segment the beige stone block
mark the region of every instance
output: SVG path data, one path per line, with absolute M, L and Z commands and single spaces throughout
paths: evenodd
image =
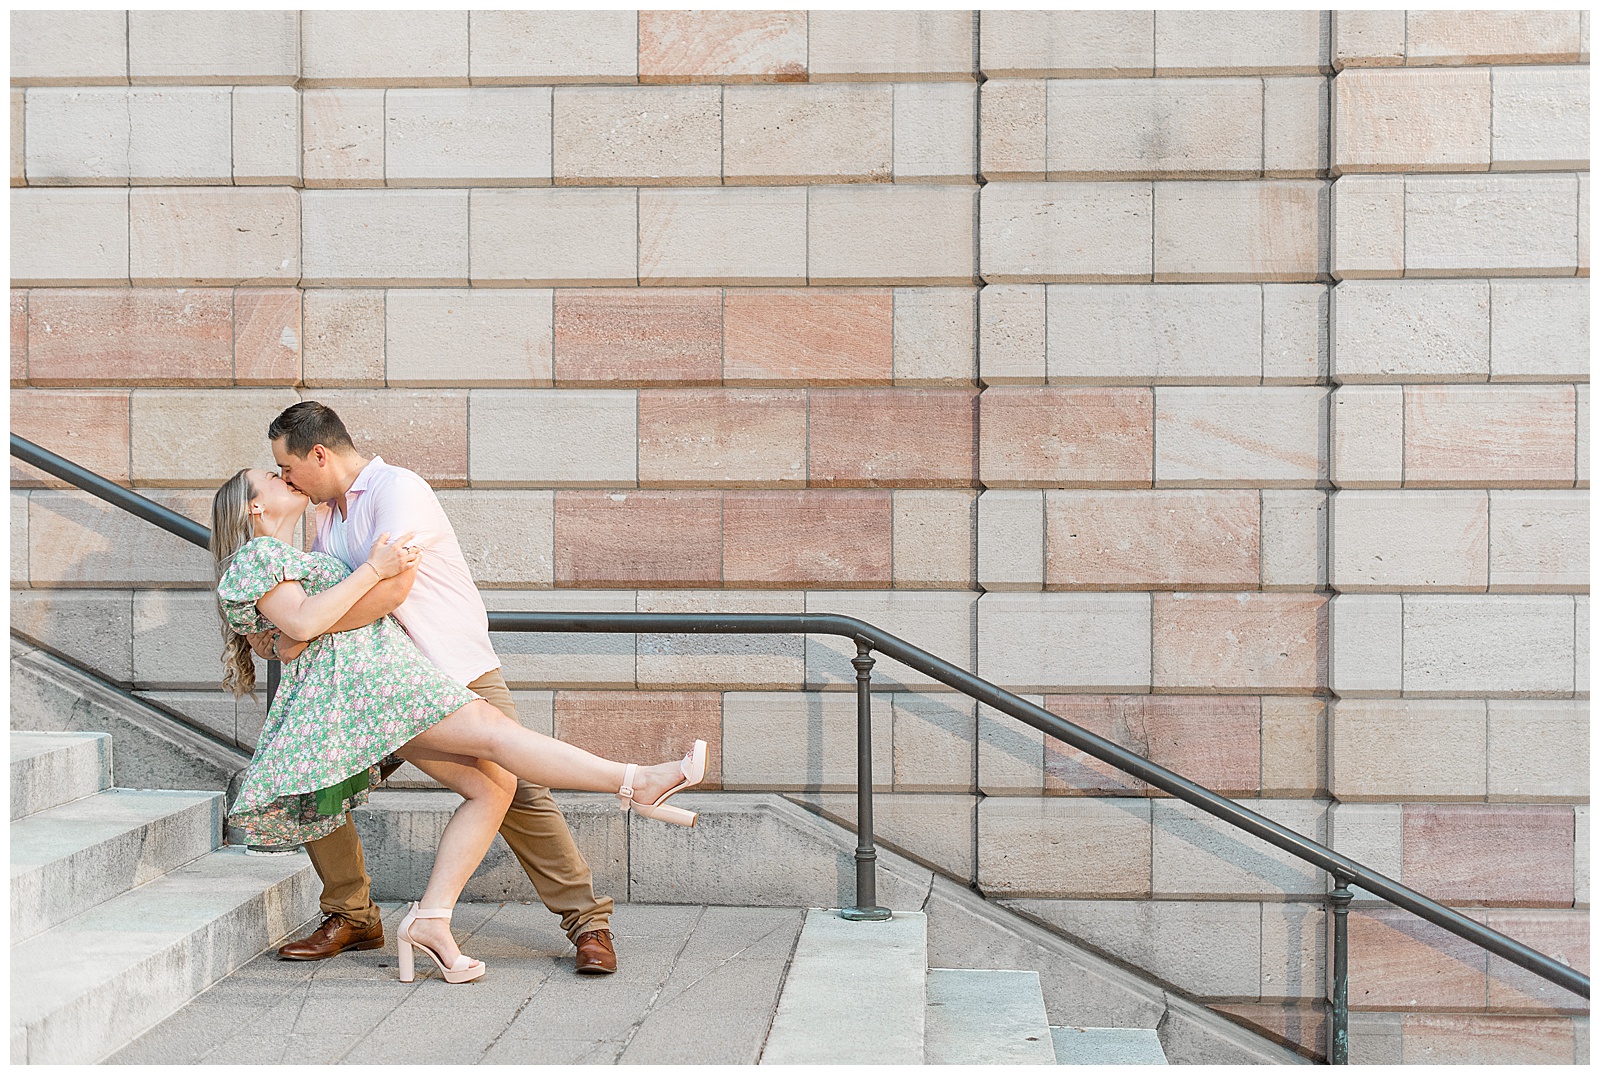
M 721 173 L 727 183 L 774 184 L 829 182 L 889 182 L 893 169 L 895 86 L 870 84 L 728 86 L 722 90 Z
M 1405 254 L 1406 182 L 1402 177 L 1344 176 L 1331 186 L 1330 235 L 1330 271 L 1334 279 L 1397 278 L 1403 274 L 1406 264 Z
M 1337 71 L 1347 67 L 1392 67 L 1404 65 L 1405 58 L 1406 12 L 1402 10 L 1351 10 L 1332 12 L 1333 64 Z
M 925 11 L 818 10 L 808 13 L 808 64 L 810 81 L 824 82 L 972 80 L 977 68 L 974 27 L 976 12 L 951 10 Z
M 1103 799 L 1080 797 L 1024 798 L 997 797 L 980 800 L 978 814 L 979 883 L 990 896 L 1046 896 L 1097 899 L 1147 896 L 1150 891 L 1150 800 L 1138 799 Z
M 1576 478 L 1575 485 L 1580 488 L 1589 488 L 1589 386 L 1578 384 L 1575 388 L 1576 394 Z
M 555 286 L 634 285 L 638 279 L 638 194 L 631 189 L 609 190 L 474 190 L 471 195 L 472 284 L 480 286 Z
M 954 285 L 974 283 L 976 275 L 972 240 L 977 188 L 965 186 L 921 185 L 845 185 L 810 188 L 807 218 L 808 267 L 810 284 L 911 284 Z
M 636 12 L 621 10 L 545 11 L 520 10 L 485 10 L 472 12 L 469 28 L 471 82 L 478 85 L 513 85 L 580 82 L 587 83 L 634 82 L 638 75 L 638 20 Z
M 1309 487 L 1328 477 L 1328 464 L 1323 452 L 1328 411 L 1326 390 L 1318 387 L 1163 387 L 1155 390 L 1156 483 L 1168 487 L 1211 487 L 1260 488 Z
M 623 390 L 506 390 L 486 389 L 472 391 L 469 406 L 469 476 L 473 486 L 628 487 L 637 482 L 637 435 L 636 392 Z
M 26 124 L 26 90 L 14 87 L 10 92 L 10 150 L 11 186 L 26 186 L 25 128 Z
M 302 160 L 301 93 L 291 87 L 266 86 L 262 87 L 236 87 L 233 92 L 232 125 L 232 173 L 234 184 L 300 185 Z
M 1589 158 L 1589 80 L 1587 67 L 1534 68 L 1530 67 L 1493 68 L 1493 170 L 1587 170 Z
M 151 84 L 292 85 L 299 76 L 300 27 L 299 12 L 292 10 L 165 11 L 133 10 L 127 14 L 127 45 L 130 82 Z
M 1491 321 L 1495 328 L 1490 341 L 1490 381 L 1587 381 L 1589 377 L 1589 284 L 1587 279 L 1497 279 L 1489 281 Z
M 350 187 L 383 185 L 385 163 L 384 90 L 339 88 L 335 89 L 308 89 L 301 92 L 301 118 L 303 134 L 303 174 L 306 187 Z
M 980 194 L 980 270 L 985 283 L 1080 282 L 1113 282 L 1150 280 L 1153 269 L 1152 240 L 1154 221 L 1153 193 L 1149 182 L 1082 182 L 1074 183 L 999 183 L 987 185 Z
M 1045 593 L 986 593 L 978 602 L 978 675 L 1014 691 L 1116 692 L 1148 690 L 1151 680 L 1151 606 L 1149 594 Z
M 264 430 L 283 409 L 300 401 L 297 392 L 288 388 L 190 390 L 150 388 L 133 390 L 131 405 L 131 465 L 134 485 L 214 489 L 243 466 L 275 468 Z
M 40 644 L 70 657 L 76 664 L 118 685 L 128 685 L 132 678 L 131 634 L 132 614 L 132 591 L 96 590 L 12 590 L 10 605 L 11 627 L 15 637 L 24 644 Z
M 1405 179 L 1405 269 L 1407 275 L 1441 276 L 1558 276 L 1576 273 L 1577 178 L 1569 173 L 1519 176 L 1413 176 Z
M 1315 10 L 1257 10 L 1247 11 L 1157 11 L 1154 29 L 1156 74 L 1210 75 L 1217 74 L 1309 74 L 1326 72 L 1329 49 L 1329 13 Z
M 10 72 L 13 85 L 122 85 L 128 82 L 127 12 L 119 10 L 72 11 L 47 9 L 11 12 L 10 18 Z
M 1585 908 L 1589 906 L 1590 876 L 1590 807 L 1586 805 L 1574 806 L 1575 824 L 1574 868 L 1575 882 L 1574 907 Z
M 1261 699 L 1261 795 L 1309 798 L 1325 793 L 1327 785 L 1327 703 L 1321 698 L 1268 697 Z
M 1327 597 L 1320 594 L 1234 592 L 1230 593 L 1157 593 L 1152 596 L 1153 616 L 1152 676 L 1154 688 L 1166 693 L 1181 691 L 1204 694 L 1255 693 L 1313 694 L 1326 688 Z
M 385 292 L 381 290 L 326 290 L 310 289 L 303 295 L 304 382 L 307 387 L 340 386 L 382 386 L 385 382 Z
M 968 792 L 975 791 L 976 701 L 959 696 L 897 692 L 890 695 L 893 720 L 894 780 L 896 791 Z M 874 705 L 874 722 L 881 720 Z
M 721 177 L 722 97 L 720 87 L 563 87 L 554 91 L 552 122 L 553 167 L 557 183 L 621 185 L 681 185 L 717 183 Z
M 348 286 L 415 285 L 466 286 L 468 273 L 468 196 L 466 191 L 435 190 L 307 191 L 301 197 L 305 284 L 315 286 Z
M 24 120 L 34 137 L 23 147 L 26 176 L 32 185 L 125 185 L 129 166 L 129 125 L 127 91 L 123 89 L 74 88 L 70 89 L 31 89 L 25 92 Z
M 543 185 L 551 178 L 551 90 L 539 88 L 450 88 L 442 89 L 394 89 L 385 91 L 384 161 L 388 186 L 429 186 Z
M 232 175 L 232 91 L 226 88 L 154 89 L 133 89 L 128 93 L 129 149 L 129 175 L 133 183 L 193 184 L 230 183 Z
M 1344 699 L 1335 704 L 1332 721 L 1330 792 L 1342 802 L 1479 801 L 1486 793 L 1487 723 L 1485 703 L 1477 699 L 1449 700 Z
M 1325 558 L 1328 530 L 1328 497 L 1321 490 L 1262 490 L 1261 495 L 1261 532 L 1260 563 L 1261 585 L 1262 590 L 1309 591 L 1321 589 L 1327 585 Z
M 1402 658 L 1403 604 L 1401 595 L 1359 594 L 1339 594 L 1330 603 L 1328 652 L 1330 688 L 1338 695 L 1348 698 L 1401 693 L 1403 680 Z
M 893 88 L 893 149 L 895 182 L 937 181 L 970 184 L 976 178 L 977 166 L 973 136 L 978 103 L 978 87 L 964 82 L 956 83 L 904 83 Z
M 1577 221 L 1577 268 L 1576 275 L 1586 278 L 1589 274 L 1590 262 L 1589 224 L 1590 206 L 1590 180 L 1587 171 L 1577 175 L 1578 202 Z
M 855 696 L 838 693 L 794 692 L 729 692 L 723 696 L 723 788 L 735 790 L 780 790 L 853 791 L 856 786 L 857 763 L 856 704 Z M 886 697 L 875 699 L 872 735 L 872 777 L 874 789 L 889 791 L 893 780 L 892 717 Z
M 1329 418 L 1331 429 L 1330 479 L 1340 488 L 1399 487 L 1403 477 L 1404 445 L 1404 388 L 1400 386 L 1361 385 L 1337 388 L 1330 397 Z
M 636 635 L 627 634 L 507 632 L 490 635 L 502 663 L 502 672 L 510 686 L 549 689 L 629 689 L 635 686 Z M 482 590 L 482 595 L 489 611 L 540 611 L 578 613 L 635 611 L 636 600 L 634 591 L 533 590 Z
M 1327 215 L 1326 185 L 1317 179 L 1225 183 L 1177 182 L 1160 184 L 1155 196 L 1154 267 L 1157 279 L 1165 281 L 1238 280 L 1274 281 L 1313 280 L 1321 273 L 1325 258 L 1324 240 Z
M 1574 693 L 1585 698 L 1589 693 L 1589 596 L 1585 594 L 1574 595 Z
M 11 584 L 13 588 L 23 589 L 31 585 L 29 566 L 29 492 L 12 489 L 9 498 L 10 514 L 9 525 Z
M 1338 592 L 1484 592 L 1489 580 L 1489 497 L 1486 491 L 1439 492 L 1386 490 L 1345 490 L 1333 497 L 1331 537 L 1329 544 L 1330 584 Z
M 554 492 L 547 490 L 440 489 L 439 500 L 451 522 L 473 580 L 481 587 L 530 589 L 552 586 L 554 579 L 553 560 Z
M 1391 880 L 1399 880 L 1404 872 L 1402 818 L 1403 807 L 1399 804 L 1334 802 L 1328 809 L 1328 847 L 1372 869 Z M 1377 899 L 1364 889 L 1351 885 L 1356 900 L 1364 902 Z
M 218 625 L 215 596 L 208 591 L 138 590 L 133 593 L 133 621 L 132 632 L 133 686 L 138 689 L 217 689 L 222 676 L 222 641 Z M 265 668 L 257 661 L 257 674 L 264 678 Z
M 749 11 L 703 10 L 675 11 L 645 10 L 638 15 L 639 50 L 638 69 L 641 83 L 789 83 L 806 81 L 808 13 L 800 10 L 768 10 Z
M 1262 383 L 1268 385 L 1309 384 L 1322 383 L 1328 378 L 1330 362 L 1328 332 L 1331 304 L 1329 287 L 1323 283 L 1311 284 L 1262 284 Z
M 1167 78 L 1053 80 L 1047 83 L 1048 113 L 1051 118 L 1046 166 L 1051 180 L 1095 179 L 1224 178 L 1259 175 L 1262 167 L 1262 80 L 1241 78 L 1177 79 Z
M 967 794 L 926 794 L 900 790 L 897 784 L 894 793 L 875 798 L 873 808 L 875 842 L 968 882 L 975 878 L 975 850 L 973 846 L 975 799 Z M 859 803 L 854 793 L 805 793 L 794 798 L 828 819 L 854 829 Z
M 1581 490 L 1528 490 L 1496 489 L 1489 492 L 1488 581 L 1490 591 L 1557 592 L 1581 592 L 1589 589 L 1589 495 Z
M 893 297 L 893 363 L 894 383 L 899 386 L 964 386 L 973 384 L 977 374 L 977 303 L 979 291 L 969 288 L 896 288 Z
M 985 591 L 1042 591 L 1045 582 L 1044 555 L 1045 529 L 1044 494 L 1042 490 L 987 489 L 978 497 L 978 581 Z
M 1325 874 L 1318 868 L 1220 820 L 1188 803 L 1162 799 L 1152 801 L 1152 890 L 1161 898 L 1208 897 L 1264 897 L 1268 899 L 1317 895 L 1325 892 Z M 1326 804 L 1317 801 L 1260 799 L 1251 802 L 1248 808 L 1320 844 L 1326 839 Z
M 1571 63 L 1578 60 L 1580 28 L 1579 11 L 1491 11 L 1409 10 L 1406 14 L 1406 51 L 1408 64 L 1469 65 L 1496 63 Z
M 1587 701 L 1498 699 L 1488 701 L 1488 757 L 1487 794 L 1490 801 L 1583 802 L 1589 795 L 1589 709 Z M 1584 832 L 1583 819 L 1579 819 L 1579 832 Z
M 553 292 L 547 289 L 467 289 L 395 289 L 388 292 L 385 316 L 387 348 L 386 380 L 390 386 L 498 386 L 549 387 L 553 380 Z
M 892 573 L 895 587 L 910 589 L 969 589 L 974 583 L 973 547 L 976 493 L 968 490 L 926 490 L 896 489 L 893 494 L 893 524 Z
M 990 79 L 981 85 L 979 108 L 980 170 L 986 181 L 1043 181 L 1046 177 L 1046 81 L 1042 79 Z M 1016 12 L 994 14 L 1035 14 Z
M 1259 384 L 1261 377 L 1262 292 L 1259 285 L 1051 285 L 1047 291 L 1047 375 L 1050 384 Z
M 211 554 L 89 494 L 71 490 L 37 490 L 22 502 L 28 514 L 22 551 L 25 562 L 24 578 L 41 587 L 210 586 L 214 580 Z M 210 493 L 157 493 L 152 500 L 187 517 L 209 523 Z
M 1404 600 L 1403 691 L 1413 697 L 1460 695 L 1551 697 L 1572 694 L 1575 645 L 1572 597 L 1537 595 L 1408 595 Z
M 1045 11 L 987 10 L 980 12 L 981 38 L 981 71 L 990 78 L 1049 77 L 1106 78 L 1150 73 L 1154 65 L 1154 12 L 1142 11 Z
M 1398 381 L 1411 383 L 1477 381 L 1488 380 L 1490 368 L 1490 281 L 1346 281 L 1333 290 L 1332 339 L 1333 378 L 1341 384 Z
M 799 284 L 806 281 L 807 189 L 799 187 L 709 188 L 643 189 L 638 192 L 638 277 L 642 284 L 694 285 L 699 284 L 757 285 Z
M 1371 70 L 1348 70 L 1333 81 L 1333 128 L 1332 165 L 1335 173 L 1384 172 L 1463 172 L 1488 170 L 1490 159 L 1490 73 L 1487 69 L 1457 70 Z
M 1041 795 L 1044 784 L 1045 734 L 1031 726 L 980 703 L 977 708 L 978 758 L 978 786 L 985 795 L 1008 794 Z M 1024 701 L 1042 707 L 1044 700 L 1042 695 L 1020 695 Z
M 1325 173 L 1329 166 L 1328 153 L 1330 122 L 1328 80 L 1321 76 L 1263 78 L 1263 175 L 1276 178 L 1311 178 Z
M 435 86 L 466 85 L 468 80 L 468 13 L 465 9 L 449 11 L 398 10 L 304 11 L 301 20 L 301 73 L 303 86 L 345 85 L 350 86 Z
M 1046 285 L 991 285 L 979 291 L 979 380 L 986 385 L 1042 385 L 1045 381 L 1047 365 L 1046 332 Z
M 733 699 L 732 690 L 799 690 L 805 679 L 804 638 L 793 634 L 640 634 L 637 643 L 637 679 L 640 687 L 669 687 L 675 690 L 727 690 Z M 802 614 L 805 594 L 799 592 L 753 591 L 643 591 L 638 594 L 637 611 L 647 613 Z M 881 699 L 874 723 L 887 721 Z
M 830 613 L 856 617 L 961 668 L 971 669 L 973 608 L 979 596 L 975 593 L 955 591 L 925 592 L 895 590 L 891 591 L 807 591 L 805 611 L 809 614 Z M 808 635 L 806 641 L 807 666 L 806 689 L 854 689 L 855 672 L 849 661 L 857 655 L 853 641 L 835 635 Z M 927 676 L 879 654 L 871 678 L 876 689 L 909 689 L 943 691 L 948 689 Z
M 130 274 L 134 286 L 266 284 L 297 281 L 301 275 L 301 204 L 298 192 L 290 188 L 171 187 L 134 189 L 129 194 Z

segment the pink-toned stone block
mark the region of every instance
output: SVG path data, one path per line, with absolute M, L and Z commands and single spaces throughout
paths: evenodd
M 1047 695 L 1044 704 L 1052 713 L 1222 794 L 1255 795 L 1260 791 L 1261 753 L 1261 703 L 1255 696 L 1195 697 L 1136 695 Z M 1045 790 L 1077 794 L 1165 794 L 1058 740 L 1045 738 Z
M 681 756 L 696 739 L 706 740 L 708 747 L 706 776 L 702 788 L 720 789 L 722 742 L 722 696 L 719 692 L 609 691 L 556 691 L 554 699 L 554 737 L 610 758 L 664 758 Z
M 10 294 L 10 365 L 12 386 L 19 386 L 27 381 L 28 311 L 28 289 L 11 289 Z
M 1408 486 L 1541 487 L 1572 486 L 1576 472 L 1576 394 L 1572 385 L 1412 385 L 1406 387 L 1404 429 L 1405 481 Z
M 233 380 L 233 294 L 228 289 L 34 289 L 28 303 L 29 372 L 32 383 L 44 385 L 101 384 L 227 384 Z
M 924 488 L 972 486 L 976 480 L 976 390 L 962 389 L 889 388 L 885 389 L 812 389 L 809 394 L 809 483 L 814 486 Z
M 724 581 L 726 585 L 759 588 L 826 588 L 833 589 L 884 588 L 891 584 L 892 493 L 887 490 L 728 491 L 723 498 Z
M 805 82 L 807 77 L 807 17 L 805 11 L 640 11 L 638 19 L 639 53 L 638 72 L 641 83 L 695 83 Z
M 13 390 L 10 399 L 10 432 L 63 456 L 112 481 L 124 484 L 129 483 L 130 467 L 129 440 L 129 392 L 125 390 L 90 390 Z M 11 480 L 13 487 L 69 487 L 64 483 L 32 467 L 12 461 Z
M 1403 811 L 1404 882 L 1442 902 L 1479 905 L 1518 906 L 1571 906 L 1574 894 L 1573 881 L 1574 816 L 1571 806 L 1491 804 L 1407 804 Z
M 301 380 L 302 292 L 298 289 L 241 289 L 234 292 L 234 330 L 233 353 L 235 382 L 241 384 L 296 384 Z
M 1377 1011 L 1412 1008 L 1423 1003 L 1434 1008 L 1482 1010 L 1486 994 L 1486 950 L 1398 907 L 1381 906 L 1351 911 L 1348 920 L 1349 950 L 1349 1002 L 1351 1010 Z
M 573 587 L 705 586 L 721 580 L 721 501 L 716 492 L 681 492 L 558 490 L 554 499 L 555 585 Z
M 1227 693 L 1240 691 L 1309 694 L 1327 687 L 1327 595 L 1285 593 L 1179 594 L 1156 593 L 1153 597 L 1152 681 L 1155 690 Z
M 1498 909 L 1485 912 L 1486 925 L 1586 975 L 1590 975 L 1590 914 L 1584 910 Z M 1488 957 L 1488 1005 L 1491 1010 L 1533 1011 L 1564 1010 L 1587 1014 L 1587 1005 L 1576 994 L 1492 953 Z
M 988 487 L 1149 487 L 1153 472 L 1153 396 L 1148 388 L 1081 388 L 1014 386 L 991 386 L 979 396 L 980 477 Z
M 767 289 L 729 289 L 725 295 L 723 375 L 727 384 L 799 385 L 820 382 L 887 386 L 893 378 L 893 289 Z
M 1408 1014 L 1402 1017 L 1402 1048 L 1399 1063 L 1410 1064 L 1521 1065 L 1586 1063 L 1578 1054 L 1577 1028 L 1571 1019 L 1469 1014 Z
M 358 452 L 365 456 L 382 455 L 386 462 L 415 471 L 436 488 L 461 487 L 467 484 L 468 443 L 467 436 L 468 391 L 462 390 L 321 389 L 302 393 L 303 398 L 319 400 L 339 412 L 346 423 Z
M 676 390 L 644 390 L 639 393 L 639 480 L 642 485 L 670 488 L 703 486 L 744 487 L 806 484 L 806 392 L 793 389 L 680 389 Z
M 348 290 L 314 289 L 304 293 L 302 301 L 303 376 L 306 386 L 382 387 L 386 375 L 386 292 L 378 289 Z
M 1051 590 L 1246 589 L 1260 586 L 1260 496 L 1254 491 L 1050 491 L 1045 494 L 1045 586 Z
M 716 384 L 722 377 L 722 293 L 720 289 L 662 288 L 639 290 L 598 289 L 586 290 L 558 289 L 555 293 L 554 365 L 556 385 L 617 387 L 654 384 Z

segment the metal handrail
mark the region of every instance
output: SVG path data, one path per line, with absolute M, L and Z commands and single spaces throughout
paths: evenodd
M 1336 885 L 1330 896 L 1335 916 L 1334 1063 L 1343 1063 L 1347 1047 L 1345 918 L 1353 884 L 1587 999 L 1591 993 L 1589 977 L 1341 854 L 899 638 L 863 620 L 837 614 L 583 613 L 491 611 L 488 615 L 491 632 L 745 634 L 826 634 L 850 638 L 857 645 L 858 745 L 858 788 L 857 917 L 886 917 L 874 900 L 871 794 L 869 678 L 874 650 L 1180 799 L 1331 874 Z M 11 434 L 11 453 L 15 456 L 198 545 L 209 545 L 208 529 L 32 443 Z

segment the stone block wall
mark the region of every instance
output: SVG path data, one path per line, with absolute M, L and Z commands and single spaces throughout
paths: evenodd
M 265 424 L 288 403 L 315 397 L 342 411 L 363 449 L 419 471 L 439 489 L 491 609 L 843 613 L 864 618 L 1588 971 L 1588 13 L 1308 11 L 17 12 L 12 14 L 12 429 L 200 520 L 213 487 L 239 466 L 267 464 Z M 1313 1054 L 1325 1049 L 1325 877 L 889 660 L 879 661 L 874 756 L 879 834 L 930 865 Z M 854 818 L 853 655 L 835 638 L 506 635 L 495 638 L 527 724 L 599 750 L 647 757 L 706 737 L 719 788 L 786 792 L 841 820 Z M 206 554 L 17 465 L 12 468 L 12 628 L 248 747 L 260 731 L 263 700 L 222 696 Z M 1578 999 L 1373 900 L 1352 914 L 1352 1057 L 1372 1061 L 1582 1060 L 1588 1035 Z

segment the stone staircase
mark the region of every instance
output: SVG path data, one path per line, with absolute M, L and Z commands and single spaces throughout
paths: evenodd
M 257 857 L 222 845 L 224 796 L 216 791 L 137 790 L 112 787 L 112 736 L 94 732 L 11 732 L 11 853 L 11 1063 L 85 1063 L 98 1061 L 161 1021 L 303 922 L 317 910 L 314 873 L 304 855 Z

